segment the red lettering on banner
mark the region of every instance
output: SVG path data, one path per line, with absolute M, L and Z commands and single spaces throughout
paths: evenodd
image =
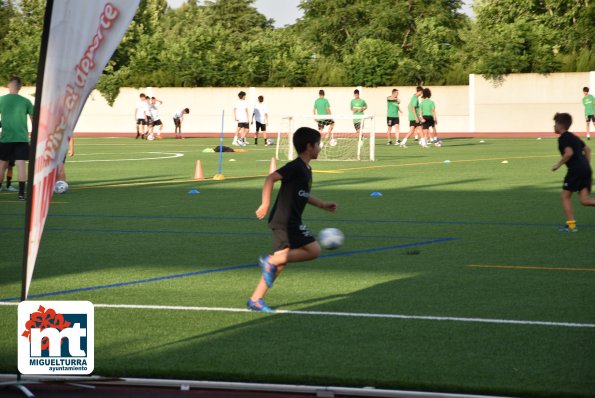
M 64 107 L 60 116 L 60 123 L 54 130 L 49 132 L 44 151 L 43 152 L 43 164 L 55 159 L 63 141 L 67 125 L 71 118 L 71 114 L 75 109 L 81 97 L 81 92 L 84 88 L 87 82 L 88 75 L 95 67 L 95 56 L 104 40 L 105 36 L 104 31 L 111 29 L 115 20 L 119 17 L 120 11 L 112 3 L 107 3 L 104 8 L 100 16 L 97 30 L 85 52 L 79 62 L 74 66 L 74 86 L 70 84 L 67 85 L 63 103 Z

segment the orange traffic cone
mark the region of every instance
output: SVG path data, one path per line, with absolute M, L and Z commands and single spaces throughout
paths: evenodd
M 270 163 L 269 174 L 270 174 L 276 171 L 277 170 L 276 163 L 276 158 L 274 157 L 273 156 Z
M 196 165 L 194 177 L 194 180 L 204 180 L 204 178 L 201 161 L 199 160 L 197 160 Z

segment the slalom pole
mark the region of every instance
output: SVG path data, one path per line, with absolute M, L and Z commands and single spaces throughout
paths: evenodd
M 218 170 L 217 174 L 212 178 L 215 180 L 224 180 L 225 178 L 223 174 L 222 173 L 223 157 L 222 152 L 223 154 L 224 129 L 224 110 L 222 110 L 221 123 L 220 141 L 219 146 L 219 161 Z

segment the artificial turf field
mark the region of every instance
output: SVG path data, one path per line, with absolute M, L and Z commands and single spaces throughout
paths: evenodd
M 267 296 L 268 306 L 289 312 L 272 315 L 244 312 L 245 304 L 260 276 L 255 259 L 271 249 L 270 230 L 254 216 L 274 148 L 250 145 L 246 153 L 224 153 L 224 181 L 192 181 L 196 160 L 200 158 L 206 177 L 216 174 L 219 154 L 201 152 L 217 143 L 214 139 L 138 141 L 128 138 L 79 138 L 76 143 L 76 156 L 66 162 L 70 192 L 53 198 L 30 292 L 31 300 L 89 300 L 95 304 L 95 375 L 331 385 L 538 397 L 595 396 L 595 209 L 574 204 L 579 233 L 567 234 L 557 232 L 564 219 L 558 195 L 565 170 L 549 171 L 558 156 L 555 139 L 449 139 L 442 148 L 388 147 L 378 139 L 376 162 L 313 162 L 313 196 L 339 203 L 336 215 L 309 206 L 303 217 L 312 231 L 334 226 L 346 233 L 345 246 L 312 262 L 290 265 Z M 0 197 L 0 301 L 13 302 L 20 294 L 23 206 L 13 193 L 1 192 Z M 0 373 L 16 372 L 16 305 L 0 305 Z M 383 197 L 370 197 L 372 191 L 380 191 Z M 186 194 L 190 189 L 199 189 L 199 195 Z

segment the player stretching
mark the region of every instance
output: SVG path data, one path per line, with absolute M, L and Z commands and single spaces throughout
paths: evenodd
M 558 148 L 562 156 L 560 160 L 552 166 L 552 171 L 556 171 L 565 163 L 568 169 L 564 181 L 561 194 L 562 206 L 567 220 L 565 225 L 559 232 L 577 232 L 576 223 L 573 212 L 571 197 L 573 192 L 578 192 L 580 203 L 585 206 L 595 206 L 595 198 L 591 198 L 590 194 L 592 183 L 592 171 L 590 165 L 591 149 L 581 140 L 575 135 L 568 131 L 572 123 L 572 118 L 570 114 L 566 113 L 556 113 L 554 117 L 554 132 L 559 135 L 558 142 Z
M 173 118 L 175 129 L 174 134 L 175 132 L 175 138 L 178 139 L 183 139 L 182 136 L 182 124 L 184 117 L 185 114 L 189 114 L 189 108 L 185 108 L 175 113 Z
M 313 111 L 315 115 L 328 115 L 332 114 L 330 106 L 330 102 L 325 97 L 325 91 L 321 89 L 319 91 L 319 98 L 315 100 L 314 107 Z M 325 126 L 329 126 L 329 128 L 326 135 L 324 135 L 324 142 L 330 135 L 330 139 L 334 141 L 334 136 L 332 132 L 334 127 L 334 120 L 330 119 L 321 118 L 317 118 L 316 121 L 318 125 L 318 129 L 321 136 L 323 135 Z
M 584 108 L 585 115 L 586 121 L 586 134 L 587 140 L 590 140 L 590 126 L 589 122 L 592 122 L 595 127 L 595 97 L 589 94 L 589 88 L 584 86 L 583 91 L 584 95 L 582 101 Z
M 350 107 L 353 115 L 363 115 L 365 110 L 367 109 L 367 104 L 365 100 L 360 97 L 360 93 L 357 88 L 354 92 L 354 97 L 351 101 Z M 354 119 L 353 121 L 357 136 L 358 135 L 359 137 L 362 124 L 362 119 Z M 363 140 L 363 135 L 362 138 Z
M 145 137 L 145 130 L 148 124 L 148 108 L 147 104 L 148 98 L 144 93 L 140 93 L 140 98 L 135 109 L 136 133 L 137 133 L 135 138 L 138 139 L 140 136 L 143 140 Z
M 406 143 L 410 136 L 414 134 L 416 139 L 421 129 L 420 117 L 420 113 L 419 98 L 423 92 L 423 88 L 420 86 L 416 86 L 416 93 L 412 97 L 409 103 L 408 108 L 409 122 L 410 128 L 408 133 L 402 141 L 401 140 L 400 146 L 403 148 L 407 148 Z
M 275 312 L 265 304 L 264 297 L 286 265 L 290 263 L 312 260 L 320 256 L 320 247 L 308 229 L 302 222 L 302 214 L 307 203 L 331 212 L 335 212 L 337 207 L 336 203 L 322 201 L 309 194 L 312 182 L 312 172 L 309 165 L 310 161 L 317 158 L 320 151 L 320 133 L 312 128 L 302 127 L 295 131 L 293 138 L 293 143 L 299 155 L 297 158 L 269 175 L 265 181 L 262 193 L 262 202 L 256 211 L 257 218 L 263 219 L 268 212 L 274 183 L 281 180 L 281 186 L 269 218 L 268 227 L 272 229 L 273 237 L 273 254 L 259 259 L 261 270 L 261 277 L 255 290 L 247 303 L 248 308 L 255 311 L 270 312 Z
M 391 136 L 392 131 L 394 126 L 396 139 L 395 141 L 395 145 L 400 144 L 399 137 L 400 131 L 399 114 L 402 112 L 399 106 L 400 102 L 398 98 L 398 90 L 393 88 L 391 96 L 387 97 L 387 124 L 388 128 L 387 133 L 387 145 L 392 145 L 393 143 Z

